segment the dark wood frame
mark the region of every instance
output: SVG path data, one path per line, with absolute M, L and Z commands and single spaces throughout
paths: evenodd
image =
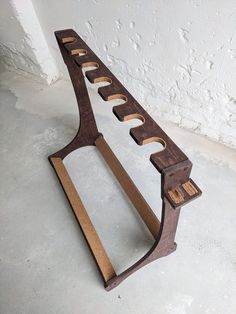
M 49 157 L 49 161 L 54 168 L 71 206 L 77 218 L 83 233 L 97 264 L 103 278 L 106 290 L 112 289 L 137 270 L 147 264 L 176 250 L 175 235 L 181 206 L 201 195 L 201 191 L 190 178 L 192 164 L 187 157 L 157 124 L 86 44 L 75 31 L 70 29 L 54 32 L 65 63 L 68 69 L 78 103 L 80 118 L 79 130 L 73 140 L 64 148 Z M 70 153 L 79 148 L 92 145 L 96 146 L 149 229 L 155 239 L 155 243 L 149 251 L 137 262 L 119 275 L 116 274 L 96 231 L 74 186 L 63 163 L 63 159 Z M 152 142 L 159 142 L 165 147 L 162 151 L 152 154 L 150 159 L 155 168 L 161 173 L 161 186 L 162 210 L 161 222 L 156 216 L 120 163 L 106 142 L 102 134 L 98 131 L 85 82 L 82 67 L 90 67 L 93 66 L 97 69 L 87 71 L 85 75 L 91 83 L 105 81 L 111 84 L 98 88 L 98 92 L 105 101 L 113 99 L 123 99 L 126 103 L 113 107 L 113 112 L 120 121 L 125 121 L 131 119 L 140 119 L 143 124 L 130 130 L 130 134 L 137 144 L 141 145 Z

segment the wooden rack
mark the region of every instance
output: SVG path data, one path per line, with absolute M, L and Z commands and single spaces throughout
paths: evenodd
M 79 130 L 73 140 L 64 148 L 50 156 L 49 160 L 55 171 L 71 206 L 103 278 L 106 290 L 112 289 L 137 270 L 147 264 L 176 250 L 175 236 L 180 210 L 182 206 L 201 195 L 201 191 L 190 178 L 192 164 L 187 157 L 148 114 L 111 72 L 78 35 L 75 31 L 69 29 L 55 32 L 56 38 L 65 63 L 68 69 L 78 103 L 80 118 Z M 139 261 L 120 274 L 116 274 L 96 231 L 90 219 L 75 187 L 63 163 L 63 159 L 73 151 L 82 147 L 95 145 L 114 174 L 146 225 L 155 239 L 154 245 Z M 153 142 L 160 142 L 165 149 L 151 155 L 150 159 L 155 168 L 161 173 L 161 187 L 162 209 L 161 222 L 156 216 L 139 191 L 105 140 L 103 136 L 98 130 L 85 83 L 82 68 L 92 67 L 96 69 L 86 71 L 85 74 L 90 83 L 109 82 L 109 85 L 98 88 L 98 92 L 105 101 L 116 99 L 125 100 L 124 104 L 113 107 L 113 112 L 120 121 L 126 121 L 132 119 L 138 119 L 142 121 L 142 125 L 130 129 L 130 134 L 137 144 L 141 145 Z

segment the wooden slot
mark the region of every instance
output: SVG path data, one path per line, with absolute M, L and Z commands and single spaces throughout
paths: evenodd
M 187 193 L 191 196 L 192 196 L 198 193 L 198 191 L 189 180 L 188 182 L 187 182 L 183 184 L 182 185 L 182 186 Z
M 136 114 L 132 114 L 124 116 L 124 121 L 132 120 L 133 119 L 137 119 L 143 122 L 143 123 L 145 122 L 145 118 L 140 114 L 134 113 Z
M 78 40 L 74 37 L 64 37 L 63 39 L 62 37 L 62 42 L 63 44 L 76 42 Z
M 172 200 L 177 204 L 181 203 L 185 200 L 184 199 L 182 195 L 178 189 L 176 188 L 169 190 L 168 193 Z
M 60 181 L 67 196 L 71 206 L 77 218 L 82 230 L 85 237 L 96 261 L 105 282 L 112 278 L 116 276 L 115 271 L 107 255 L 99 237 L 90 219 L 73 183 L 70 178 L 61 158 L 55 157 L 51 157 L 50 159 Z
M 126 103 L 127 101 L 127 97 L 125 95 L 121 94 L 112 94 L 114 95 L 109 95 L 107 98 L 108 102 L 110 100 L 116 99 L 120 99 L 125 101 Z
M 94 79 L 94 83 L 105 82 L 107 82 L 112 83 L 112 79 L 108 77 L 98 77 Z
M 149 138 L 148 138 L 144 140 L 143 140 L 142 144 L 146 144 L 154 142 L 158 142 L 158 143 L 162 144 L 164 150 L 166 147 L 166 143 L 162 138 L 156 137 L 151 137 Z
M 104 136 L 99 136 L 95 142 L 96 146 L 99 150 L 104 159 L 121 185 L 124 190 L 137 210 L 140 216 L 144 222 L 147 226 L 154 238 L 157 238 L 159 233 L 160 227 L 160 222 L 142 195 L 117 158 L 103 137 Z
M 88 61 L 90 62 L 86 62 L 82 63 L 82 67 L 84 68 L 89 67 L 95 67 L 95 69 L 99 68 L 99 64 L 96 62 Z
M 87 50 L 83 49 L 78 49 L 80 48 L 71 50 L 71 55 L 76 55 L 80 56 L 85 55 L 87 54 Z

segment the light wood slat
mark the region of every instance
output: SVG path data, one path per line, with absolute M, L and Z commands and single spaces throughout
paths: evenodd
M 160 226 L 160 222 L 148 204 L 145 200 L 140 192 L 119 161 L 103 137 L 104 136 L 99 136 L 95 142 L 96 145 L 103 157 L 106 162 L 130 199 L 133 204 L 137 210 L 140 216 L 144 222 L 147 226 L 152 235 L 156 238 L 158 237 Z
M 116 274 L 103 246 L 99 237 L 91 221 L 81 200 L 73 183 L 70 178 L 61 158 L 52 157 L 51 161 L 66 194 L 73 210 L 77 218 L 86 239 L 96 261 L 100 270 L 105 282 L 117 275 Z

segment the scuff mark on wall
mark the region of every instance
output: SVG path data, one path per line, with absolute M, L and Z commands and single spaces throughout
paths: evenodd
M 119 19 L 115 21 L 117 31 L 118 30 L 120 30 L 122 26 L 122 24 L 120 20 L 121 19 Z
M 207 60 L 205 63 L 206 68 L 207 70 L 211 70 L 214 64 L 212 61 Z
M 189 42 L 189 40 L 187 36 L 189 32 L 189 31 L 183 28 L 179 28 L 177 31 L 179 36 L 179 38 L 184 44 L 188 42 Z
M 134 29 L 135 27 L 135 22 L 133 21 L 131 21 L 129 25 L 131 29 Z

